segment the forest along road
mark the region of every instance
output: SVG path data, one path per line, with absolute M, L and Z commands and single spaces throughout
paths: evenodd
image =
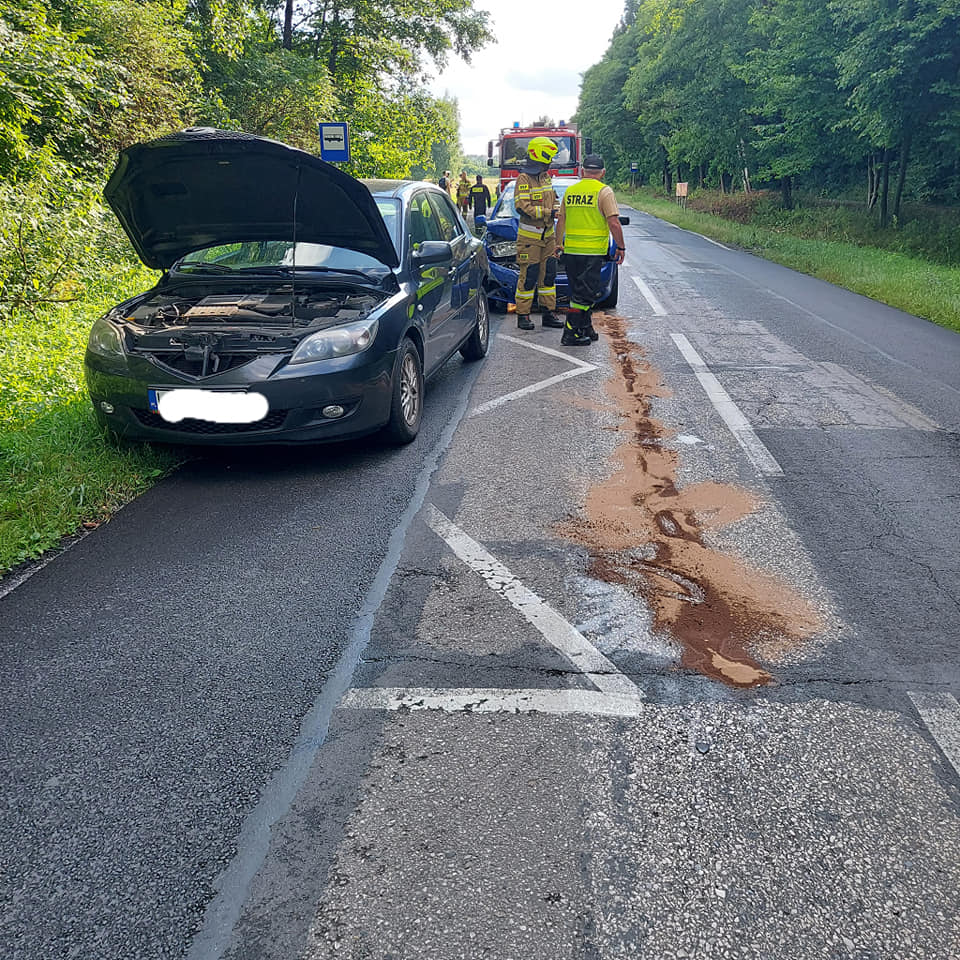
M 367 443 L 276 454 L 223 454 L 193 463 L 0 600 L 4 815 L 0 820 L 0 952 L 4 957 L 379 958 L 558 960 L 562 958 L 955 958 L 960 955 L 960 441 L 960 336 L 629 210 L 619 309 L 597 318 L 601 340 L 589 348 L 560 348 L 556 330 L 522 334 L 504 317 L 483 365 L 449 364 L 429 391 L 424 433 L 399 452 Z

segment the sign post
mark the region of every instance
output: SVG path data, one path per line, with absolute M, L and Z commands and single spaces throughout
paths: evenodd
M 688 194 L 688 182 L 678 182 L 676 184 L 676 197 L 678 205 L 684 208 L 686 207 Z
M 636 187 L 637 176 L 639 169 L 639 163 L 635 161 L 630 163 L 630 169 L 631 189 Z
M 323 160 L 329 162 L 349 162 L 350 158 L 348 124 L 344 122 L 320 122 L 318 126 L 320 139 L 320 155 Z

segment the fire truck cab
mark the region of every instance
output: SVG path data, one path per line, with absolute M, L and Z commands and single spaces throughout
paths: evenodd
M 555 126 L 539 124 L 523 127 L 516 121 L 511 127 L 501 129 L 498 141 L 488 141 L 488 166 L 499 168 L 499 188 L 501 192 L 510 181 L 518 176 L 527 159 L 527 147 L 531 139 L 538 136 L 548 137 L 557 144 L 558 151 L 550 167 L 550 175 L 582 177 L 583 157 L 592 151 L 591 139 L 581 137 L 575 124 L 568 124 L 562 120 Z

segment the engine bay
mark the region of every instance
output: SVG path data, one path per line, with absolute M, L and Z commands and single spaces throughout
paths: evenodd
M 289 355 L 304 336 L 324 328 L 365 318 L 387 295 L 365 290 L 320 288 L 287 284 L 218 292 L 206 283 L 199 287 L 156 289 L 132 304 L 124 316 L 116 318 L 124 330 L 126 349 L 191 378 L 203 378 L 244 364 L 264 354 Z

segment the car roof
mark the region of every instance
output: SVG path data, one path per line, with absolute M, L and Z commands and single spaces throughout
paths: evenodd
M 431 189 L 439 194 L 449 195 L 438 186 L 428 181 L 418 181 L 383 179 L 363 179 L 361 181 L 374 197 L 383 197 L 402 198 L 416 189 L 421 188 Z

